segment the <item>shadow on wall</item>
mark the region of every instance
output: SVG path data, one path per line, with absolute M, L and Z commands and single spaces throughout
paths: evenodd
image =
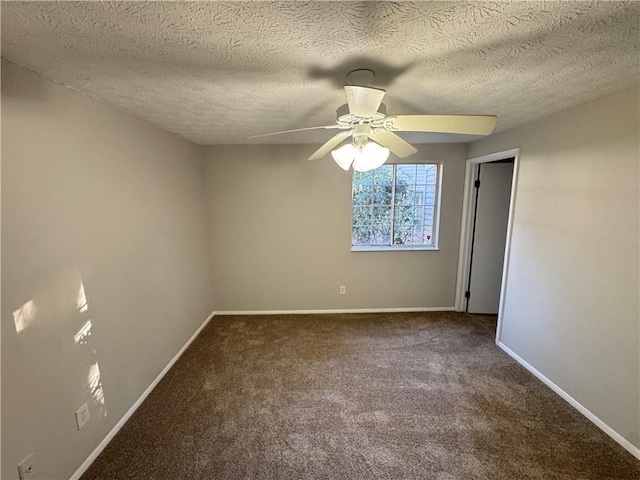
M 23 75 L 20 82 L 9 81 L 5 81 L 4 74 L 2 71 L 2 96 L 8 98 L 18 98 L 22 100 L 35 100 L 42 101 L 42 100 L 50 97 L 49 88 L 50 86 L 37 75 Z M 2 62 L 14 63 L 3 58 Z

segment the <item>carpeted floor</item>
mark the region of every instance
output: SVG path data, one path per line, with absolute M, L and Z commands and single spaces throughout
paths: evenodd
M 215 317 L 88 470 L 81 480 L 101 479 L 421 479 L 440 480 L 469 479 L 505 480 L 640 479 L 640 463 L 493 344 L 496 319 L 455 313 L 383 314 Z

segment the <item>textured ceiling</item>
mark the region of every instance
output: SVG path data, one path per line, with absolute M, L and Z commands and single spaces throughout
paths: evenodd
M 440 113 L 498 114 L 500 131 L 638 83 L 640 3 L 620 1 L 604 2 L 419 2 L 100 2 L 2 2 L 2 57 L 106 103 L 118 106 L 199 144 L 288 143 L 321 143 L 334 133 L 322 130 L 247 141 L 248 136 L 274 131 L 333 123 L 336 108 L 345 102 L 343 86 L 348 70 L 371 67 L 377 74 L 373 85 L 385 88 L 389 114 Z M 413 133 L 404 137 L 413 142 L 463 141 L 471 138 Z

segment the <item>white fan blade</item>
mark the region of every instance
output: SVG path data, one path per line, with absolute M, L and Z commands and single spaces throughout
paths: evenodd
M 384 127 L 389 130 L 396 131 L 427 132 L 478 135 L 487 135 L 491 133 L 495 127 L 497 121 L 497 117 L 493 115 L 401 115 L 397 116 L 391 116 L 384 119 Z
M 376 114 L 385 94 L 384 90 L 369 87 L 355 86 L 344 86 L 350 113 L 355 116 L 359 117 L 368 118 L 372 117 Z
M 404 158 L 417 152 L 417 149 L 400 137 L 394 133 L 383 129 L 379 129 L 371 132 L 370 136 L 374 141 L 387 148 L 393 153 L 400 158 Z
M 335 129 L 342 128 L 338 125 L 329 125 L 327 126 L 309 127 L 305 128 L 289 130 L 285 131 L 274 132 L 265 134 L 256 135 L 248 137 L 250 139 L 282 134 L 295 132 L 312 130 L 319 129 Z
M 351 130 L 347 130 L 339 133 L 333 137 L 319 148 L 315 153 L 308 158 L 308 160 L 314 160 L 322 158 L 349 136 L 351 136 Z

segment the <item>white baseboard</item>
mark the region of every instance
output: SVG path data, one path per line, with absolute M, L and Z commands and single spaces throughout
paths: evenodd
M 510 356 L 549 387 L 562 398 L 593 423 L 635 457 L 640 460 L 640 449 L 636 447 L 599 418 L 561 388 L 545 376 L 522 358 L 503 343 L 497 341 L 497 345 Z
M 129 419 L 156 386 L 181 356 L 184 352 L 214 316 L 213 311 L 205 320 L 164 368 L 145 390 L 132 406 L 110 431 L 107 435 L 94 450 L 70 478 L 70 480 L 78 480 L 94 461 Z
M 306 310 L 265 310 L 243 311 L 214 311 L 215 316 L 226 315 L 265 315 L 288 314 L 325 314 L 358 313 L 381 313 L 404 312 L 427 312 L 450 311 L 454 311 L 454 306 L 447 307 L 427 307 L 405 308 L 389 308 L 367 309 L 328 309 Z

